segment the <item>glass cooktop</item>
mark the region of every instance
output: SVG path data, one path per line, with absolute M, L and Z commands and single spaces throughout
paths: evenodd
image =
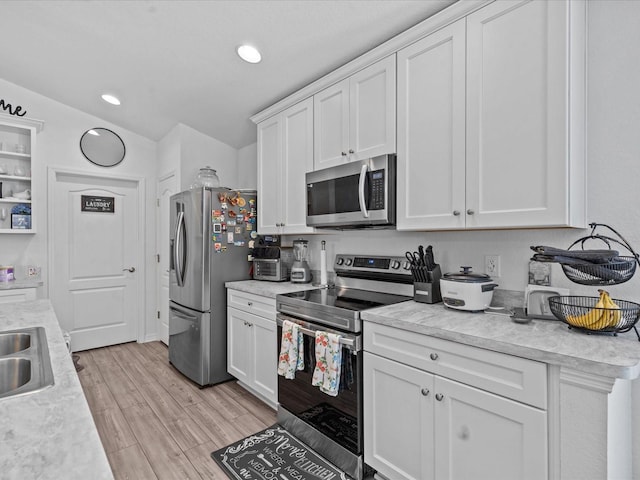
M 324 289 L 308 290 L 283 294 L 282 296 L 297 300 L 302 300 L 314 304 L 329 307 L 340 308 L 352 311 L 361 311 L 411 300 L 412 297 L 344 287 L 333 287 Z

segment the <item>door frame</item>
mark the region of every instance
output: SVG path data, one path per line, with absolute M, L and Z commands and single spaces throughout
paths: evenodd
M 146 341 L 146 330 L 147 323 L 146 306 L 147 292 L 145 288 L 147 273 L 147 259 L 145 254 L 146 240 L 146 225 L 145 221 L 146 197 L 145 178 L 136 176 L 105 174 L 98 172 L 90 172 L 60 167 L 48 166 L 47 171 L 47 199 L 48 203 L 47 212 L 47 282 L 45 286 L 46 297 L 50 299 L 50 285 L 53 277 L 53 260 L 54 256 L 53 235 L 53 207 L 55 200 L 55 186 L 58 175 L 62 174 L 74 177 L 81 177 L 91 181 L 95 179 L 118 180 L 132 182 L 137 185 L 138 201 L 137 223 L 138 227 L 137 233 L 139 239 L 136 251 L 138 270 L 139 274 L 136 279 L 138 291 L 136 306 L 137 313 L 136 340 L 139 343 Z
M 176 190 L 173 194 L 181 192 L 180 184 L 179 171 L 174 169 L 156 177 L 156 190 L 155 195 L 156 209 L 155 240 L 156 244 L 155 249 L 156 255 L 169 255 L 169 252 L 161 252 L 160 225 L 161 225 L 160 216 L 161 211 L 160 198 L 160 186 L 162 182 L 172 177 L 175 177 L 176 186 Z M 162 276 L 161 263 L 155 260 L 155 297 L 154 311 L 161 312 L 161 298 Z M 157 318 L 157 339 L 162 341 L 161 318 Z M 169 310 L 169 301 L 165 306 L 168 324 Z M 167 333 L 167 346 L 168 344 L 168 331 Z M 167 215 L 171 214 L 168 210 Z

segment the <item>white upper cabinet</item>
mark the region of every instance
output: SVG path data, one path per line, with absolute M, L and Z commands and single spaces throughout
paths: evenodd
M 461 19 L 455 23 L 398 52 L 398 118 L 397 229 L 445 228 L 464 228 L 465 190 L 465 88 L 466 77 L 465 56 L 465 20 Z
M 362 159 L 395 152 L 396 142 L 396 113 L 395 109 L 396 89 L 396 64 L 395 55 L 391 55 L 314 95 L 314 169 L 317 170 Z
M 398 164 L 398 230 L 468 228 L 494 228 L 586 226 L 585 175 L 585 4 L 581 2 L 535 0 L 521 2 L 497 0 L 453 24 L 400 51 L 398 55 Z
M 34 181 L 33 173 L 37 172 L 36 159 L 36 134 L 45 127 L 42 121 L 4 114 L 0 114 L 0 233 L 21 234 L 31 234 L 36 233 L 36 221 L 38 212 L 34 208 L 32 197 Z M 13 217 L 12 210 L 17 212 Z
M 258 233 L 263 234 L 293 234 L 312 233 L 315 229 L 306 226 L 306 190 L 305 173 L 313 169 L 313 100 L 309 98 L 258 124 Z

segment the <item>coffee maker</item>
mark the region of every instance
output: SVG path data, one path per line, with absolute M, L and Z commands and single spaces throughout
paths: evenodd
M 293 251 L 294 261 L 291 267 L 290 276 L 292 283 L 310 283 L 312 278 L 310 268 L 308 262 L 308 240 L 298 239 L 293 241 Z

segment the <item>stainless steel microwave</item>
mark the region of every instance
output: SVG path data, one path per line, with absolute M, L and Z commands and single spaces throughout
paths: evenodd
M 367 159 L 312 172 L 306 173 L 306 191 L 307 211 L 306 222 L 308 226 L 343 229 L 375 227 L 390 227 L 395 225 L 396 205 L 396 155 L 383 155 Z

